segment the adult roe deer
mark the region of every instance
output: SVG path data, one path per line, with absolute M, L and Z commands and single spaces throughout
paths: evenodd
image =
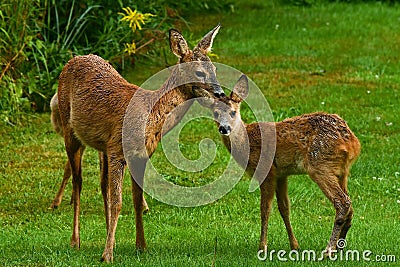
M 180 64 L 173 67 L 170 75 L 161 88 L 155 91 L 146 90 L 129 83 L 119 75 L 114 68 L 100 57 L 92 55 L 76 57 L 68 62 L 60 75 L 58 91 L 58 102 L 64 137 L 65 145 L 72 172 L 74 209 L 73 232 L 71 240 L 71 246 L 80 248 L 79 228 L 80 194 L 82 184 L 81 167 L 82 152 L 86 144 L 102 152 L 103 162 L 101 181 L 101 186 L 105 207 L 107 234 L 106 245 L 101 259 L 110 263 L 113 259 L 113 252 L 118 216 L 122 206 L 122 188 L 123 174 L 127 163 L 124 157 L 122 141 L 122 130 L 126 111 L 132 97 L 139 95 L 142 101 L 138 101 L 135 110 L 149 113 L 148 119 L 144 122 L 146 131 L 142 133 L 135 132 L 135 128 L 140 126 L 142 115 L 137 113 L 138 122 L 130 122 L 133 126 L 132 133 L 145 140 L 145 146 L 139 151 L 132 151 L 136 158 L 131 159 L 131 164 L 132 193 L 134 205 L 136 230 L 136 249 L 144 250 L 146 246 L 144 235 L 142 214 L 143 206 L 143 178 L 147 160 L 155 150 L 162 136 L 162 129 L 167 116 L 176 116 L 172 120 L 168 118 L 169 122 L 168 127 L 173 128 L 190 106 L 181 104 L 192 98 L 205 96 L 210 97 L 219 97 L 224 96 L 223 91 L 216 81 L 215 73 L 215 69 L 207 55 L 212 46 L 213 40 L 219 29 L 219 25 L 206 34 L 194 49 L 190 50 L 183 36 L 177 30 L 170 30 L 169 37 L 171 50 L 179 59 L 179 63 L 192 63 L 182 73 Z M 196 81 L 181 85 L 176 81 L 189 72 L 197 77 Z M 212 85 L 205 82 L 206 78 L 215 81 Z M 170 113 L 176 108 L 180 110 L 176 113 Z
M 64 192 L 67 184 L 72 174 L 70 164 L 68 159 L 65 165 L 63 177 L 60 187 L 55 196 L 49 209 L 55 209 L 61 204 Z M 56 133 L 63 137 L 62 123 L 61 122 L 60 114 L 58 106 L 58 95 L 59 94 L 55 93 L 50 102 L 51 114 L 51 123 Z M 103 173 L 103 159 L 102 152 L 97 153 L 99 156 L 100 172 Z M 145 213 L 149 211 L 147 203 L 143 196 L 143 212 Z M 73 191 L 71 197 L 70 204 L 73 204 Z
M 287 230 L 291 249 L 295 250 L 299 248 L 298 242 L 295 237 L 289 219 L 288 176 L 296 174 L 308 174 L 332 203 L 336 211 L 336 215 L 333 230 L 325 252 L 328 256 L 336 249 L 339 238 L 345 239 L 347 233 L 351 225 L 353 210 L 348 193 L 347 185 L 350 166 L 359 155 L 361 146 L 357 138 L 349 128 L 345 121 L 337 115 L 319 112 L 288 118 L 281 122 L 259 122 L 248 124 L 242 122 L 240 114 L 240 104 L 248 95 L 248 83 L 247 76 L 242 75 L 229 96 L 216 100 L 212 106 L 214 114 L 223 142 L 238 163 L 242 165 L 252 177 L 255 173 L 256 168 L 268 168 L 258 165 L 262 164 L 262 150 L 274 148 L 275 140 L 261 140 L 261 138 L 276 137 L 275 155 L 270 169 L 263 172 L 258 172 L 258 177 L 254 177 L 260 182 L 261 198 L 260 204 L 261 214 L 261 232 L 259 250 L 267 253 L 267 237 L 268 221 L 275 191 L 277 196 L 278 208 Z M 243 159 L 243 146 L 244 140 L 249 141 L 249 150 L 248 161 Z M 265 176 L 260 177 L 259 173 L 264 173 Z

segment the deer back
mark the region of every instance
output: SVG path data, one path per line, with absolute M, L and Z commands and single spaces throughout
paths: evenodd
M 123 117 L 127 106 L 133 94 L 137 91 L 138 87 L 129 83 L 107 62 L 100 57 L 93 55 L 75 57 L 68 62 L 61 73 L 59 81 L 59 89 L 58 93 L 60 113 L 67 119 L 74 130 L 75 135 L 84 143 L 103 152 L 111 136 L 117 139 L 121 130 Z
M 291 174 L 304 173 L 312 169 L 324 166 L 333 170 L 337 168 L 340 169 L 354 161 L 360 152 L 360 143 L 345 121 L 336 114 L 329 114 L 321 112 L 306 114 L 287 119 L 281 122 L 276 123 L 277 143 L 276 154 L 275 158 L 276 166 L 282 170 Z

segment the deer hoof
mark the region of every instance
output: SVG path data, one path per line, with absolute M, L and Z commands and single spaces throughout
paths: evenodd
M 80 238 L 78 237 L 72 237 L 71 240 L 70 246 L 73 248 L 80 249 Z
M 291 250 L 298 250 L 299 249 L 299 245 L 297 241 L 298 240 L 294 240 L 291 244 Z
M 324 257 L 326 258 L 330 258 L 334 256 L 334 252 L 332 248 L 331 247 L 327 247 L 324 252 Z
M 136 242 L 136 250 L 141 253 L 142 251 L 143 253 L 146 249 L 146 244 L 144 243 L 140 243 Z
M 58 208 L 58 205 L 57 205 L 53 203 L 52 203 L 50 207 L 47 209 L 52 210 L 54 210 Z
M 144 207 L 142 212 L 144 213 L 142 214 L 146 214 L 151 210 L 147 207 L 149 206 L 146 206 Z
M 101 262 L 112 263 L 113 261 L 113 257 L 112 253 L 104 252 L 101 259 Z
M 261 244 L 259 246 L 259 253 L 261 251 L 265 253 L 267 252 L 267 245 Z

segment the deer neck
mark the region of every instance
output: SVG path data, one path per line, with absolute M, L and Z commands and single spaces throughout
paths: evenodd
M 181 77 L 177 77 L 177 68 L 175 67 L 170 76 L 161 88 L 153 93 L 152 97 L 152 107 L 146 125 L 146 145 L 148 156 L 153 153 L 162 137 L 180 122 L 182 118 L 193 103 L 192 99 L 194 98 L 190 84 L 185 84 L 181 85 L 178 83 Z
M 229 136 L 222 135 L 222 140 L 227 149 L 229 150 L 233 157 L 242 167 L 246 168 L 248 162 L 250 150 L 249 142 L 250 142 L 247 130 L 247 126 L 242 120 L 241 123 L 234 128 Z

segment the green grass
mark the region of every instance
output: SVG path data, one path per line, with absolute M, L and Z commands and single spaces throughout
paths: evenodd
M 349 183 L 349 189 L 355 211 L 353 226 L 348 235 L 348 250 L 371 250 L 373 255 L 392 254 L 400 261 L 400 165 L 399 75 L 400 71 L 399 59 L 400 37 L 399 7 L 376 4 L 333 4 L 307 8 L 258 3 L 258 1 L 246 1 L 236 6 L 236 14 L 207 15 L 193 19 L 192 30 L 197 37 L 221 21 L 222 28 L 214 43 L 214 52 L 219 55 L 218 62 L 232 66 L 244 72 L 261 88 L 277 119 L 320 110 L 339 114 L 347 121 L 362 143 L 362 154 L 353 167 Z M 72 207 L 68 204 L 72 187 L 68 185 L 63 204 L 55 212 L 48 209 L 61 181 L 64 162 L 66 158 L 61 138 L 52 131 L 48 113 L 29 117 L 18 127 L 1 126 L 0 131 L 0 266 L 75 266 L 98 265 L 105 242 L 105 224 L 100 186 L 97 153 L 88 148 L 84 157 L 81 226 L 81 247 L 79 251 L 70 248 L 69 243 L 72 230 Z M 139 255 L 134 248 L 134 218 L 129 178 L 125 178 L 123 206 L 116 234 L 117 245 L 114 254 L 114 266 L 211 266 L 214 262 L 216 266 L 266 266 L 271 262 L 259 262 L 256 256 L 259 234 L 259 191 L 248 193 L 249 179 L 243 179 L 229 194 L 207 206 L 192 208 L 179 208 L 167 205 L 147 197 L 151 212 L 144 217 L 148 251 Z M 289 190 L 292 206 L 291 221 L 301 248 L 322 251 L 330 235 L 334 218 L 334 210 L 317 186 L 305 175 L 290 178 Z M 171 179 L 185 185 L 199 185 L 214 179 L 223 169 L 229 156 L 220 142 L 216 127 L 211 121 L 195 120 L 182 130 L 181 139 L 183 154 L 195 159 L 199 154 L 198 141 L 206 137 L 213 138 L 218 146 L 217 161 L 202 173 L 188 174 L 172 168 L 158 149 L 153 160 L 160 170 Z M 269 250 L 290 250 L 283 223 L 275 206 L 269 222 Z M 127 79 L 139 84 L 163 67 L 149 65 L 142 62 L 132 72 L 123 74 Z M 325 266 L 358 266 L 360 262 L 334 262 L 324 261 Z M 376 262 L 361 262 L 364 266 L 374 266 Z M 281 264 L 275 256 L 272 266 Z M 323 70 L 322 75 L 311 75 Z M 310 263 L 318 267 L 322 263 Z

